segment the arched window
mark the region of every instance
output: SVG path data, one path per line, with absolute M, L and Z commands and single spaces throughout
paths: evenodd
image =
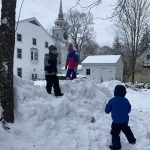
M 31 51 L 31 60 L 36 61 L 38 61 L 38 52 L 37 48 L 32 48 L 30 49 Z

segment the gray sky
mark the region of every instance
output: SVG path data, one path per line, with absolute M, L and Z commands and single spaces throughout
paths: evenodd
M 54 22 L 56 19 L 58 14 L 59 8 L 60 0 L 24 0 L 24 2 L 20 18 L 22 21 L 22 19 L 26 19 L 32 17 L 36 17 L 38 20 L 46 29 L 51 28 L 54 26 Z M 97 17 L 101 18 L 101 17 L 105 18 L 111 15 L 111 3 L 115 0 L 103 0 L 103 3 L 98 6 L 99 7 L 94 7 L 92 10 L 95 20 L 94 21 L 95 25 L 94 26 L 96 34 L 96 40 L 100 46 L 107 45 L 111 46 L 114 38 L 115 34 L 113 27 L 113 22 L 112 24 L 111 20 L 106 20 L 96 19 Z M 63 11 L 64 13 L 66 12 L 76 4 L 77 0 L 62 0 L 63 7 Z M 16 15 L 18 18 L 19 11 L 21 4 L 22 0 L 17 0 L 17 10 Z M 82 3 L 81 4 L 85 6 L 89 4 L 93 1 L 96 1 L 94 0 L 81 0 Z M 77 9 L 82 9 L 79 7 L 77 7 Z

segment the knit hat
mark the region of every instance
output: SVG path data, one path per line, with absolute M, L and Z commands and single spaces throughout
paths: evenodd
M 54 50 L 57 50 L 57 48 L 53 45 L 52 45 L 48 47 L 50 53 L 51 52 Z
M 117 85 L 115 88 L 114 92 L 114 96 L 118 96 L 125 97 L 126 93 L 126 89 L 125 86 L 121 85 Z
M 73 46 L 72 43 L 69 43 L 68 50 L 69 52 L 73 50 Z

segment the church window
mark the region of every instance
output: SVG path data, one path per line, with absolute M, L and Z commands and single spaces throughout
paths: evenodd
M 38 50 L 36 48 L 32 48 L 30 49 L 31 51 L 31 60 L 39 61 L 38 60 Z
M 21 34 L 17 34 L 17 41 L 20 41 L 21 43 L 22 39 L 22 35 Z
M 17 58 L 22 58 L 22 49 L 19 49 L 18 47 L 17 52 Z
M 37 80 L 37 74 L 34 74 L 33 72 L 32 76 L 32 80 Z
M 31 60 L 33 60 L 33 51 L 31 51 Z
M 32 40 L 32 44 L 35 45 L 37 44 L 37 42 L 36 38 L 33 38 Z
M 45 48 L 48 48 L 48 42 L 45 42 Z
M 21 79 L 22 77 L 22 68 L 17 68 L 17 77 L 18 75 Z

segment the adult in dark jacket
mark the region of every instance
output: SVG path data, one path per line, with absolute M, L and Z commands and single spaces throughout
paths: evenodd
M 44 63 L 45 76 L 46 82 L 46 88 L 48 93 L 51 94 L 52 87 L 53 87 L 55 95 L 56 96 L 62 96 L 65 94 L 61 93 L 61 92 L 59 84 L 59 80 L 57 76 L 57 56 L 58 58 L 57 48 L 55 46 L 51 45 L 50 47 L 49 45 L 49 54 L 45 54 Z
M 111 132 L 110 132 L 112 136 L 112 145 L 109 146 L 109 148 L 113 150 L 117 150 L 121 149 L 120 136 L 120 131 L 121 131 L 125 134 L 127 138 L 129 143 L 131 144 L 135 144 L 136 142 L 136 140 L 129 126 L 128 125 L 129 117 L 128 112 L 129 114 L 131 110 L 131 106 L 128 100 L 128 99 L 125 98 L 126 92 L 126 88 L 122 85 L 118 85 L 115 87 L 114 94 L 114 98 L 110 99 L 106 106 L 105 111 L 107 114 L 111 112 L 111 116 L 113 121 L 112 124 L 111 128 Z

